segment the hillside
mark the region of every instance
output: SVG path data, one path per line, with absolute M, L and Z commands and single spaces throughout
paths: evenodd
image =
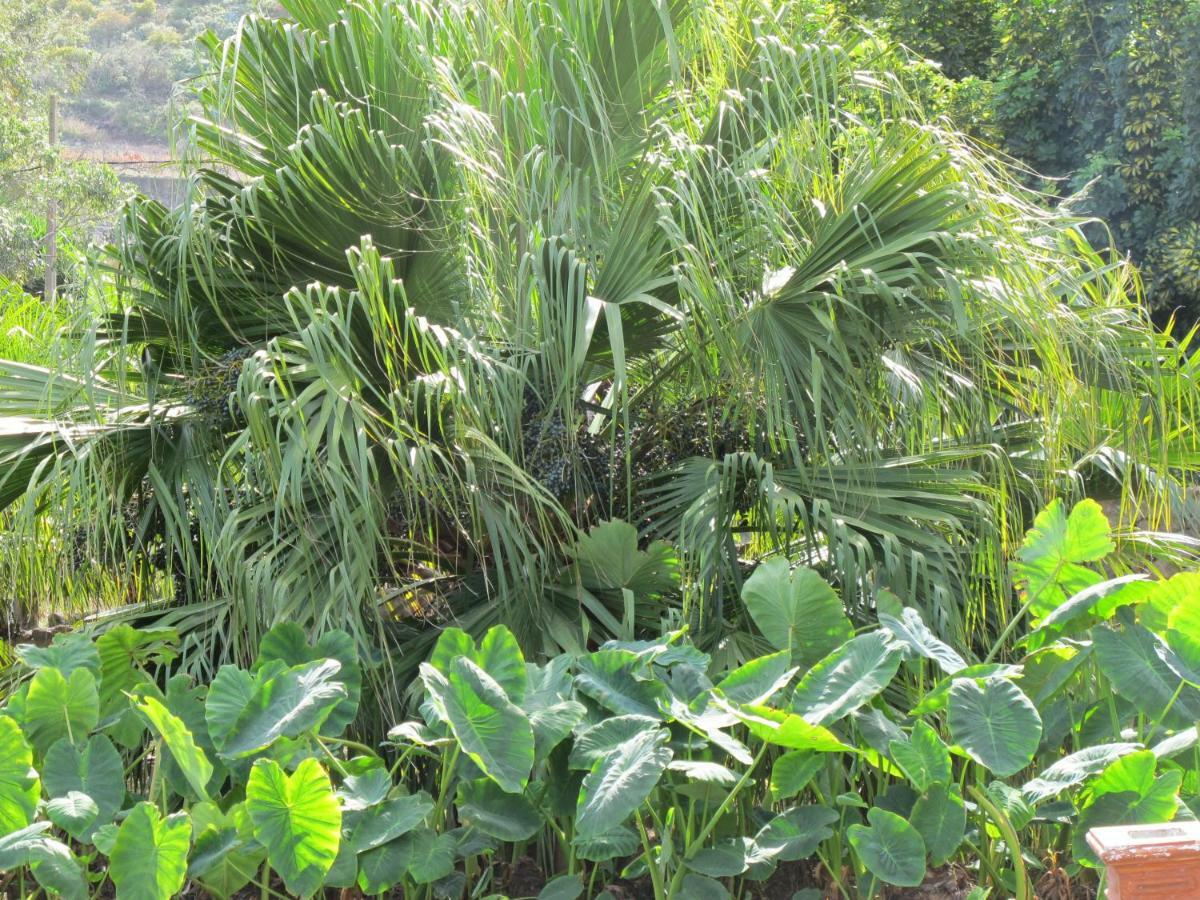
M 248 0 L 71 0 L 65 10 L 79 25 L 79 40 L 90 52 L 89 68 L 78 93 L 68 99 L 64 112 L 62 140 L 70 146 L 86 151 L 88 156 L 137 155 L 150 159 L 164 155 L 167 143 L 171 108 L 181 84 L 197 72 L 196 37 L 210 29 L 221 35 L 231 33 L 244 13 L 270 4 Z

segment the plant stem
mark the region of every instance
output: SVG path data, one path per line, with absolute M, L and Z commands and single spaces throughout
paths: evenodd
M 975 785 L 970 785 L 969 791 L 980 807 L 985 810 L 995 823 L 1005 838 L 1017 877 L 1016 900 L 1030 900 L 1029 885 L 1020 843 L 1015 830 L 1005 814 L 994 804 L 983 790 Z
M 662 874 L 659 870 L 652 853 L 648 835 L 645 828 L 640 809 L 634 814 L 643 847 L 644 854 L 652 883 L 656 900 L 666 900 L 667 894 L 663 882 Z M 682 864 L 677 871 L 683 871 Z M 671 885 L 674 887 L 674 878 Z

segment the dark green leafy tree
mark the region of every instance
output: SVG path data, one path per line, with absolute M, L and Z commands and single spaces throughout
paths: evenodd
M 473 633 L 503 619 L 531 651 L 554 651 L 686 620 L 699 642 L 747 621 L 737 597 L 752 563 L 777 554 L 818 567 L 834 581 L 852 615 L 864 615 L 885 586 L 922 611 L 936 634 L 957 637 L 1002 626 L 1012 612 L 1004 552 L 1042 497 L 1094 480 L 1168 511 L 1179 471 L 1195 464 L 1194 385 L 1181 348 L 1148 327 L 1128 267 L 1088 246 L 1074 220 L 1041 211 L 1001 168 L 954 133 L 929 123 L 895 76 L 897 55 L 805 4 L 722 6 L 684 0 L 443 4 L 413 0 L 288 0 L 289 21 L 251 16 L 229 40 L 207 39 L 208 62 L 188 124 L 189 200 L 178 208 L 133 202 L 108 262 L 116 296 L 74 357 L 55 367 L 2 366 L 0 408 L 13 424 L 0 433 L 0 501 L 7 507 L 4 576 L 29 595 L 145 601 L 117 615 L 180 628 L 185 662 L 197 669 L 248 657 L 265 627 L 288 620 L 315 634 L 342 626 L 369 659 L 389 658 L 409 680 L 441 622 L 452 617 Z M 754 655 L 748 628 L 722 647 L 735 658 Z

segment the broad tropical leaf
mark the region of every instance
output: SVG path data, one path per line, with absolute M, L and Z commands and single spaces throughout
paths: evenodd
M 67 679 L 56 668 L 42 668 L 37 671 L 30 683 L 25 705 L 23 725 L 30 741 L 39 754 L 43 754 L 59 739 L 66 738 L 74 742 L 84 742 L 97 723 L 99 702 L 95 678 L 89 668 L 75 668 Z
M 853 824 L 848 830 L 848 838 L 855 851 L 871 873 L 882 882 L 901 886 L 917 886 L 924 880 L 926 848 L 920 833 L 906 820 L 895 814 L 873 806 L 867 813 L 869 825 Z
M 9 716 L 0 716 L 0 835 L 25 829 L 33 820 L 40 794 L 38 774 L 33 768 L 32 750 L 18 724 Z
M 278 662 L 272 662 L 251 675 L 232 666 L 222 667 L 210 687 L 206 707 L 206 715 L 210 736 L 221 754 L 230 758 L 247 757 L 267 747 L 280 738 L 294 737 L 307 731 L 319 729 L 329 715 L 347 696 L 346 686 L 339 680 L 341 665 L 336 659 L 324 659 L 289 668 Z
M 191 788 L 200 800 L 208 800 L 207 786 L 213 774 L 213 766 L 204 752 L 196 743 L 186 725 L 153 696 L 138 696 L 135 701 L 136 707 L 147 720 L 157 737 L 162 741 L 175 763 L 179 767 Z
M 792 570 L 787 560 L 776 558 L 761 564 L 747 580 L 742 590 L 742 598 L 752 619 L 767 640 L 778 649 L 791 651 L 793 660 L 802 665 L 811 665 L 853 636 L 853 630 L 840 600 L 833 588 L 812 569 L 800 568 Z
M 672 757 L 672 751 L 666 746 L 670 733 L 656 727 L 642 730 L 617 746 L 607 755 L 597 760 L 583 781 L 579 796 L 575 826 L 580 840 L 592 840 L 600 838 L 622 824 L 647 798 L 656 786 Z
M 925 792 L 934 784 L 949 785 L 952 779 L 951 761 L 949 751 L 935 730 L 923 721 L 919 721 L 914 724 L 911 734 L 907 740 L 892 740 L 889 745 L 889 751 L 893 761 L 900 767 L 917 792 Z
M 805 674 L 797 686 L 792 699 L 792 710 L 814 725 L 828 725 L 852 713 L 886 688 L 898 670 L 903 655 L 886 632 L 877 631 L 855 637 L 824 658 Z
M 1004 678 L 990 677 L 980 683 L 965 679 L 956 680 L 950 690 L 947 720 L 952 738 L 977 761 L 998 776 L 1012 775 L 1029 765 L 1038 747 L 1042 731 L 1041 718 L 1032 703 L 1016 685 Z
M 101 734 L 92 736 L 85 744 L 76 745 L 64 738 L 55 743 L 46 754 L 42 770 L 44 785 L 49 798 L 64 797 L 73 792 L 79 792 L 91 798 L 97 806 L 96 825 L 101 826 L 110 823 L 123 804 L 125 797 L 125 773 L 121 756 L 107 736 Z
M 181 890 L 186 879 L 187 861 L 192 833 L 191 821 L 186 813 L 177 813 L 163 818 L 152 803 L 143 802 L 135 806 L 120 826 L 109 860 L 109 874 L 117 888 L 119 900 L 168 900 Z
M 311 758 L 303 760 L 290 777 L 274 760 L 258 759 L 251 769 L 246 789 L 246 810 L 253 824 L 254 837 L 266 848 L 269 862 L 283 879 L 289 891 L 303 897 L 311 896 L 321 886 L 337 855 L 341 839 L 342 814 L 328 775 L 317 761 Z
M 930 864 L 935 867 L 943 865 L 956 853 L 963 841 L 966 825 L 966 811 L 963 799 L 957 785 L 948 786 L 944 783 L 934 783 L 923 792 L 914 805 L 909 820 L 912 825 L 921 835 L 928 853 Z
M 304 631 L 294 621 L 276 624 L 264 635 L 260 643 L 257 666 L 278 659 L 290 668 L 325 659 L 335 659 L 341 664 L 336 679 L 346 689 L 346 696 L 331 711 L 320 729 L 322 734 L 337 736 L 352 722 L 357 713 L 362 687 L 362 674 L 357 652 L 352 638 L 344 631 L 334 630 L 320 634 L 315 643 L 311 643 Z
M 542 817 L 535 806 L 522 796 L 505 793 L 496 783 L 489 779 L 459 782 L 457 804 L 459 815 L 463 822 L 502 841 L 514 843 L 527 840 L 540 830 L 544 824 Z

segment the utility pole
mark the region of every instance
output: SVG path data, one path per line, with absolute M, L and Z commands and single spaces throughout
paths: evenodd
M 46 266 L 44 286 L 44 298 L 47 305 L 55 304 L 57 292 L 57 239 L 58 199 L 54 195 L 52 186 L 52 195 L 48 203 L 46 239 Z M 52 93 L 49 98 L 49 145 L 52 150 L 58 144 L 58 96 Z

